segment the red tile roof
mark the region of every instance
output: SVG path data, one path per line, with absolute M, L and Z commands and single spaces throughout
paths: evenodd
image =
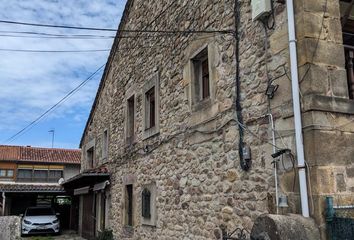
M 0 186 L 0 191 L 3 192 L 65 192 L 63 187 L 57 184 L 48 185 L 42 184 L 22 184 L 24 183 L 18 184 L 5 184 L 1 183 Z
M 81 150 L 71 149 L 42 148 L 36 147 L 12 146 L 0 145 L 0 161 L 14 161 L 29 162 L 52 163 L 61 163 L 76 164 L 80 164 L 81 158 Z
M 19 160 L 20 156 L 20 147 L 14 146 L 6 146 L 0 145 L 0 160 Z

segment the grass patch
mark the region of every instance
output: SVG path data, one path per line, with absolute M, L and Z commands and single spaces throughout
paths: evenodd
M 31 237 L 30 240 L 54 240 L 54 238 L 49 236 L 38 236 L 34 237 Z

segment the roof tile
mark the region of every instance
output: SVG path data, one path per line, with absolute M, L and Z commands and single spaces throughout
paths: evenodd
M 62 186 L 58 185 L 51 185 L 25 184 L 0 184 L 0 191 L 7 192 L 64 192 L 64 188 Z
M 0 145 L 0 161 L 13 161 L 30 162 L 53 163 L 61 163 L 76 164 L 80 164 L 81 158 L 81 150 L 77 149 L 68 149 L 46 148 L 31 147 L 17 146 L 12 146 Z

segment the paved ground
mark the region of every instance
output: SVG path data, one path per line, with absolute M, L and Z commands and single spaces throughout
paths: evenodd
M 64 232 L 59 236 L 35 236 L 23 238 L 25 240 L 85 240 L 85 239 L 80 237 L 76 234 L 68 232 Z

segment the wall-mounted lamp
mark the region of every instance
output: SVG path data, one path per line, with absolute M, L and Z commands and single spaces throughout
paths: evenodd
M 265 93 L 268 97 L 269 99 L 273 99 L 275 92 L 278 90 L 279 86 L 278 84 L 274 84 L 274 85 L 271 83 L 269 83 Z
M 288 200 L 287 196 L 283 195 L 284 196 L 280 196 L 279 199 L 279 204 L 278 206 L 282 208 L 286 208 L 289 207 L 288 204 Z

